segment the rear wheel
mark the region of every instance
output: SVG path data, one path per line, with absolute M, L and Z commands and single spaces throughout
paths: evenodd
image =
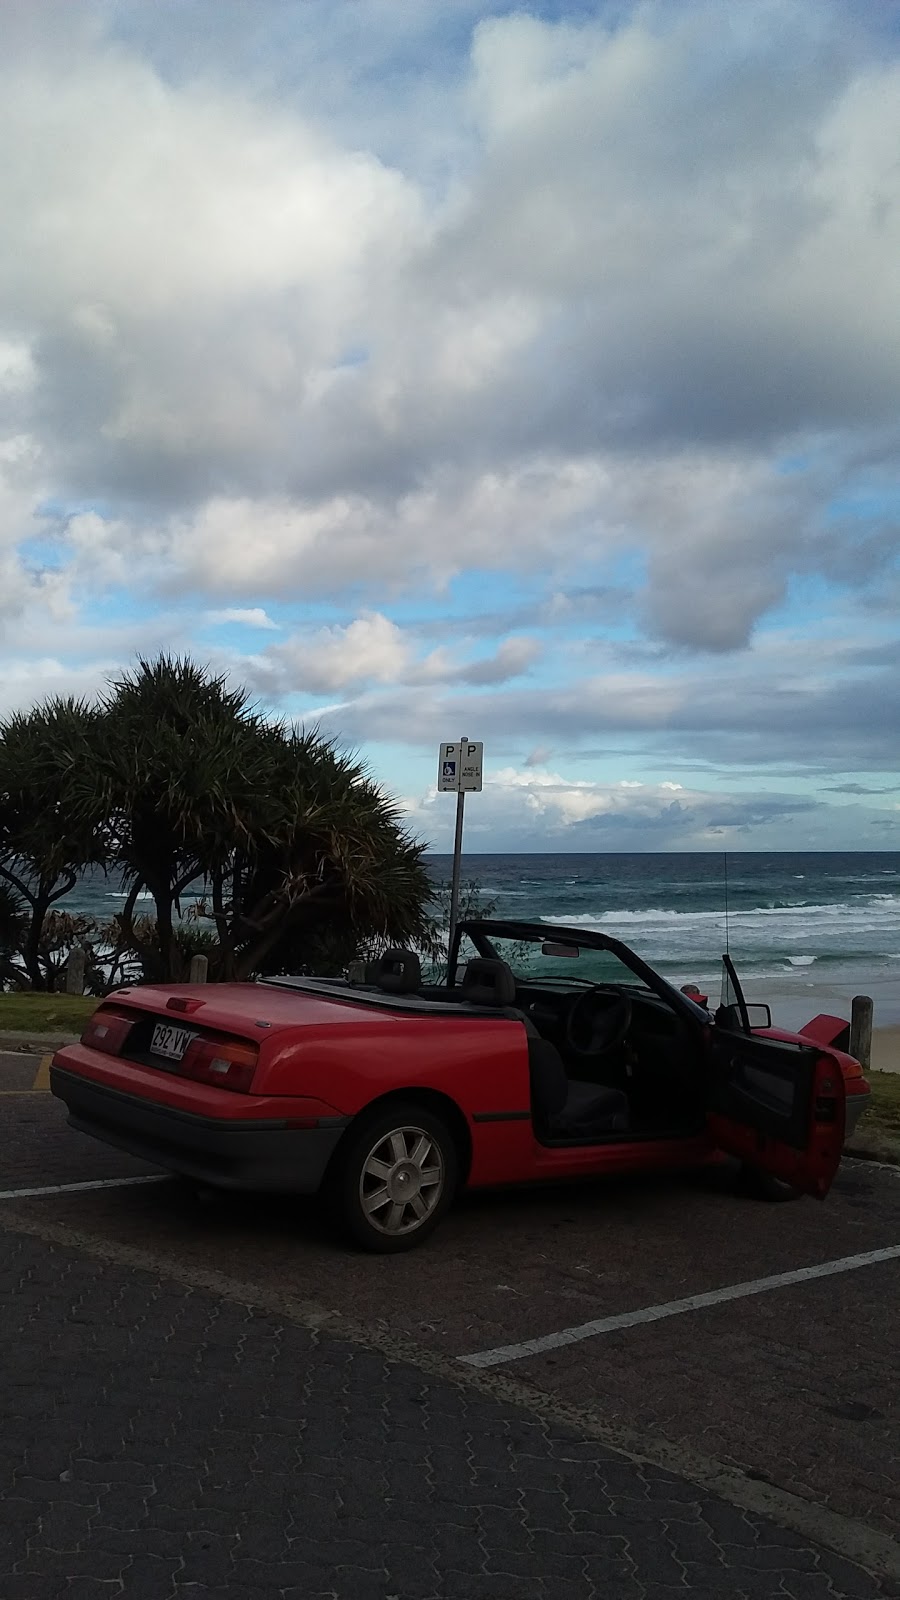
M 452 1133 L 442 1119 L 414 1103 L 395 1104 L 363 1121 L 341 1153 L 331 1188 L 332 1200 L 346 1229 L 357 1243 L 371 1252 L 396 1253 L 416 1247 L 435 1229 L 451 1202 L 458 1183 L 459 1161 Z

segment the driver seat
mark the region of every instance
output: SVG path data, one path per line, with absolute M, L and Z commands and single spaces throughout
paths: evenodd
M 561 1055 L 556 1046 L 541 1035 L 532 1019 L 519 1008 L 513 1013 L 524 1025 L 527 1039 L 533 1120 L 542 1132 L 555 1138 L 588 1139 L 592 1136 L 627 1130 L 629 1126 L 628 1100 L 621 1090 L 569 1078 Z M 503 961 L 478 958 L 469 961 L 463 977 L 461 997 L 471 1003 L 508 1009 L 516 1007 L 516 985 L 512 969 Z
M 595 1135 L 627 1131 L 629 1127 L 628 1097 L 621 1090 L 589 1082 L 569 1078 L 559 1050 L 551 1043 L 539 1036 L 528 1040 L 533 1117 L 545 1132 L 556 1138 L 589 1138 Z

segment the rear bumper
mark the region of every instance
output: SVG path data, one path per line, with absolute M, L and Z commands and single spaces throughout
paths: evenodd
M 99 1084 L 61 1067 L 51 1066 L 51 1091 L 67 1105 L 70 1126 L 161 1168 L 222 1188 L 291 1193 L 313 1193 L 320 1187 L 329 1160 L 350 1117 L 322 1119 L 316 1128 L 295 1129 L 285 1120 L 225 1120 L 196 1115 Z
M 861 1117 L 869 1105 L 870 1101 L 870 1092 L 867 1088 L 864 1092 L 860 1093 L 847 1094 L 845 1102 L 845 1142 L 849 1141 L 855 1132 Z

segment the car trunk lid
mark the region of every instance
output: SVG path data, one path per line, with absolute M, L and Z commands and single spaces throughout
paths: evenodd
M 270 1055 L 279 1035 L 289 1030 L 294 1038 L 298 1029 L 317 1028 L 334 1021 L 363 1022 L 370 1029 L 388 1018 L 347 1000 L 240 983 L 217 985 L 142 986 L 118 991 L 103 1000 L 82 1032 L 81 1044 L 107 1055 L 165 1072 L 249 1093 L 263 1048 Z

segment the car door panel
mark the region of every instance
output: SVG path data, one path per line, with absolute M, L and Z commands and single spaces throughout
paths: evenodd
M 844 1135 L 845 1091 L 839 1064 L 820 1051 L 718 1028 L 713 1028 L 707 1089 L 707 1121 L 710 1134 L 718 1147 L 786 1181 L 802 1191 L 824 1198 L 839 1165 Z

